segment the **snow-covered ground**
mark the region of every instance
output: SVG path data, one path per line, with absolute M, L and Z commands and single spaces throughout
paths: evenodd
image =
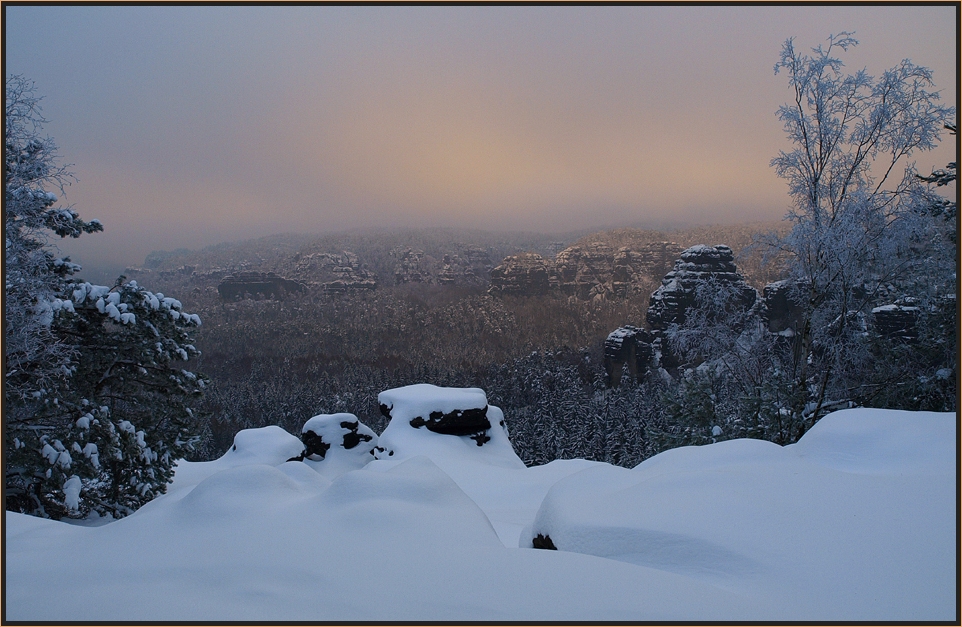
M 344 414 L 312 418 L 311 429 L 330 446 L 325 455 L 286 462 L 305 450 L 300 439 L 276 427 L 242 431 L 222 459 L 201 463 L 181 462 L 169 491 L 127 518 L 99 526 L 83 526 L 6 513 L 6 620 L 52 621 L 221 620 L 326 621 L 723 620 L 956 621 L 957 553 L 956 415 L 857 409 L 827 415 L 795 445 L 782 447 L 763 441 L 739 440 L 667 451 L 630 470 L 580 459 L 526 469 L 511 450 L 497 407 L 487 406 L 488 439 L 411 427 L 410 420 L 435 410 L 448 416 L 455 408 L 480 412 L 487 401 L 480 390 L 446 390 L 420 386 L 383 393 L 380 402 L 391 410 L 392 422 L 382 435 L 356 444 L 358 434 L 373 434 Z M 530 549 L 533 536 L 549 536 L 558 551 Z

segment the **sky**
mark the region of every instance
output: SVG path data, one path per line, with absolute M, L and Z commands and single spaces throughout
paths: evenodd
M 956 105 L 956 10 L 954 6 L 287 6 L 25 6 L 5 6 L 5 72 L 34 80 L 48 124 L 44 127 L 77 177 L 61 199 L 87 219 L 100 218 L 106 231 L 58 244 L 85 268 L 118 272 L 128 265 L 140 265 L 147 253 L 288 232 L 323 233 L 361 227 L 403 228 L 431 226 L 550 232 L 628 226 L 651 227 L 782 219 L 791 204 L 785 185 L 768 163 L 787 143 L 774 111 L 790 98 L 787 78 L 772 71 L 783 42 L 791 36 L 803 50 L 825 42 L 829 34 L 852 30 L 861 44 L 842 56 L 848 68 L 877 74 L 906 58 L 930 68 L 947 104 Z M 920 171 L 943 165 L 956 153 L 952 137 L 936 151 L 917 157 Z

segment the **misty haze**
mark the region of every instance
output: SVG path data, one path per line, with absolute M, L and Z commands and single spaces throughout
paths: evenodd
M 4 5 L 6 88 L 4 431 L 5 621 L 958 621 L 957 69 L 959 4 L 925 6 L 168 6 Z

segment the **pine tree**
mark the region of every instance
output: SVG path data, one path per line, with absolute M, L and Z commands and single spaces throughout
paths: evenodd
M 80 517 L 92 511 L 115 517 L 127 515 L 167 488 L 176 460 L 184 456 L 197 441 L 198 418 L 192 408 L 208 380 L 182 367 L 197 354 L 190 337 L 200 318 L 183 312 L 180 301 L 153 293 L 121 277 L 113 287 L 97 286 L 71 278 L 80 267 L 56 256 L 47 241 L 49 234 L 74 237 L 103 229 L 98 221 L 83 222 L 74 210 L 56 206 L 57 198 L 46 187 L 64 184 L 70 174 L 59 162 L 53 141 L 40 135 L 43 121 L 32 84 L 17 76 L 6 83 L 5 261 L 4 434 L 5 508 L 51 518 Z

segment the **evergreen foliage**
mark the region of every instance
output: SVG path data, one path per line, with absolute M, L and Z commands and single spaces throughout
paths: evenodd
M 20 76 L 7 79 L 5 210 L 6 253 L 4 375 L 4 460 L 6 509 L 48 517 L 125 516 L 165 490 L 173 474 L 173 465 L 198 442 L 197 421 L 193 408 L 208 379 L 182 367 L 199 354 L 190 339 L 201 318 L 184 312 L 179 300 L 152 293 L 122 276 L 111 289 L 71 278 L 81 267 L 56 257 L 46 238 L 51 234 L 66 238 L 103 230 L 98 221 L 83 222 L 73 209 L 56 207 L 57 197 L 46 189 L 69 179 L 68 169 L 60 165 L 53 142 L 39 135 L 43 123 L 33 86 Z

